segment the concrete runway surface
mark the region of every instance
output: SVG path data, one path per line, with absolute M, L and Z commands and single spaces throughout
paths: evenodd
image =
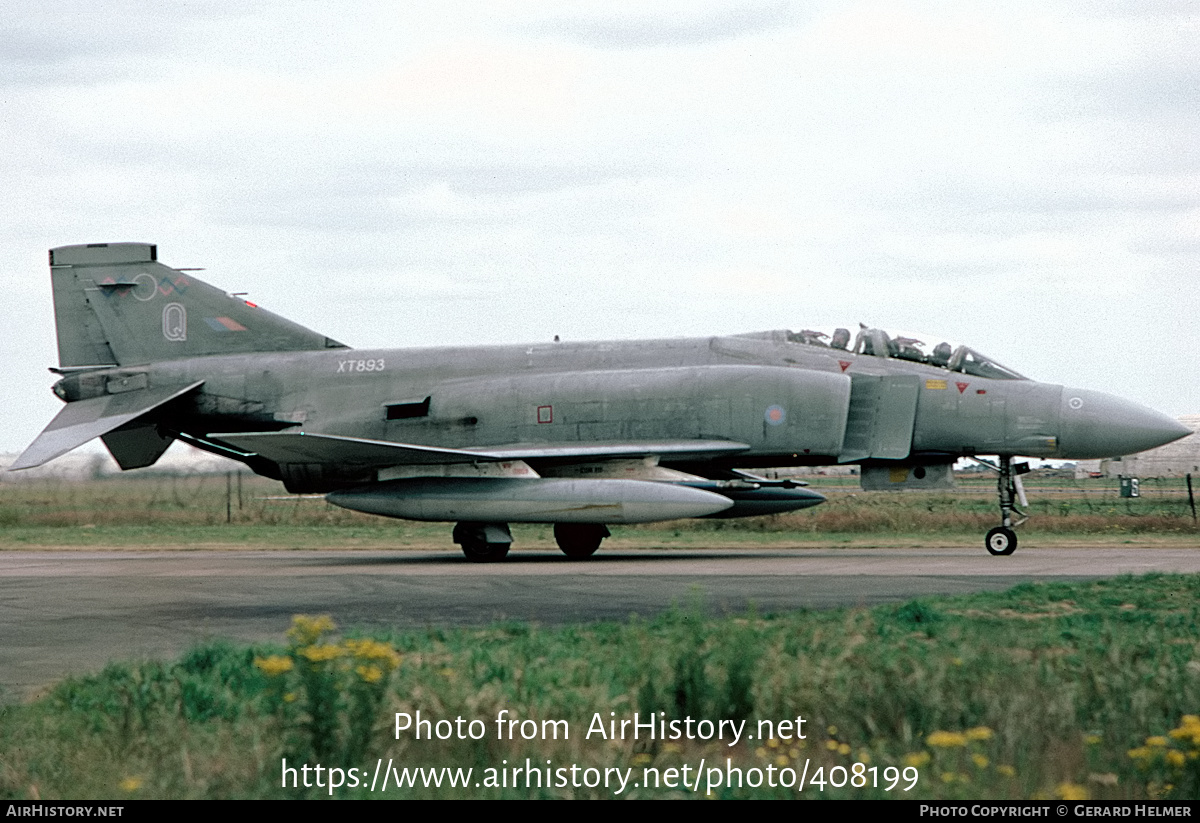
M 699 603 L 709 614 L 742 613 L 753 604 L 760 612 L 877 604 L 928 595 L 1003 589 L 1030 580 L 1076 580 L 1152 572 L 1200 572 L 1200 551 L 1183 548 L 1102 548 L 1020 549 L 1010 557 L 992 557 L 980 549 L 780 549 L 603 551 L 586 562 L 571 562 L 556 552 L 514 551 L 503 564 L 473 564 L 453 552 L 277 551 L 53 551 L 0 553 L 0 700 L 24 699 L 63 675 L 99 670 L 110 659 L 173 658 L 195 642 L 208 638 L 281 641 L 293 614 L 331 614 L 340 626 L 387 626 L 406 627 L 480 625 L 509 618 L 552 624 L 655 616 L 675 604 Z

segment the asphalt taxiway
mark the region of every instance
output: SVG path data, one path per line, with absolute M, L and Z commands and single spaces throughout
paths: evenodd
M 330 614 L 342 626 L 461 626 L 515 619 L 551 624 L 654 616 L 676 604 L 699 607 L 712 614 L 868 605 L 928 595 L 998 590 L 1030 580 L 1076 580 L 1153 572 L 1200 572 L 1200 550 L 1181 548 L 1095 548 L 1021 549 L 1010 557 L 993 557 L 978 549 L 774 549 L 602 551 L 586 562 L 571 562 L 556 552 L 514 551 L 504 563 L 475 565 L 454 552 L 296 551 L 50 551 L 0 552 L 0 699 L 22 699 L 64 675 L 99 670 L 108 660 L 175 656 L 194 643 L 209 638 L 280 642 L 294 614 Z

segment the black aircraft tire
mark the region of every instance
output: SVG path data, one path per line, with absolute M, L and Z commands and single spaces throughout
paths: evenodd
M 464 540 L 461 546 L 463 552 L 467 559 L 473 562 L 483 563 L 501 561 L 507 556 L 511 543 L 490 543 L 473 540 Z
M 1005 556 L 1010 555 L 1016 550 L 1018 542 L 1016 532 L 1006 527 L 1001 526 L 990 529 L 985 539 L 985 545 L 990 554 L 997 556 Z
M 608 530 L 604 525 L 569 523 L 557 523 L 554 527 L 554 536 L 561 551 L 569 558 L 575 560 L 580 560 L 589 558 L 597 551 L 604 538 L 610 535 Z

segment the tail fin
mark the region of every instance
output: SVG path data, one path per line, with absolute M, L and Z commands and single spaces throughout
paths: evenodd
M 206 355 L 346 348 L 340 343 L 227 294 L 185 272 L 158 263 L 156 245 L 137 243 L 115 243 L 64 246 L 49 250 L 61 368 L 138 364 Z

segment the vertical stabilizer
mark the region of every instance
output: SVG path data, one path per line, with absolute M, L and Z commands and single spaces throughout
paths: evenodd
M 173 269 L 158 262 L 156 245 L 139 243 L 112 243 L 65 246 L 49 250 L 58 339 L 60 368 L 114 365 L 130 365 L 207 355 L 342 348 L 346 346 L 220 290 L 192 276 L 191 272 Z

